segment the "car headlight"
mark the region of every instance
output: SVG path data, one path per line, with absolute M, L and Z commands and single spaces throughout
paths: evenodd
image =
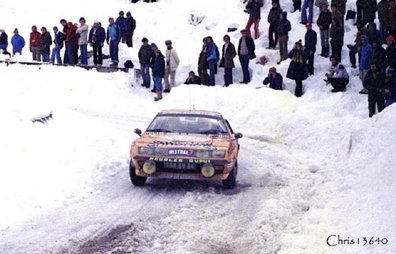
M 225 157 L 225 153 L 227 153 L 223 150 L 215 150 L 213 151 L 212 152 L 212 157 L 217 158 L 223 158 Z
M 154 148 L 152 147 L 138 147 L 138 150 L 139 154 L 149 154 L 149 155 L 154 153 Z
M 143 167 L 143 169 L 142 167 L 144 173 L 149 174 L 149 175 L 155 173 L 156 169 L 156 165 L 154 161 L 148 160 L 144 162 Z
M 208 163 L 206 164 L 204 164 L 201 169 L 201 173 L 204 177 L 208 178 L 212 177 L 215 173 L 215 169 L 213 165 Z

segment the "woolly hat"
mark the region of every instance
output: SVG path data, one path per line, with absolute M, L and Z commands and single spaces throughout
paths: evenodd
M 301 46 L 302 48 L 302 43 L 300 39 L 299 41 L 295 42 L 295 44 Z
M 156 48 L 158 49 L 157 45 L 155 43 L 151 43 L 150 47 L 153 49 Z
M 307 22 L 305 26 L 308 27 L 312 28 L 312 23 L 308 22 Z

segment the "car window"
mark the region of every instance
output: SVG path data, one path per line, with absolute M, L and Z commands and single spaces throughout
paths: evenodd
M 221 119 L 203 116 L 187 115 L 157 115 L 147 129 L 147 131 L 158 132 L 188 133 L 199 134 L 206 134 L 221 135 L 228 134 L 227 128 L 225 123 L 223 119 Z

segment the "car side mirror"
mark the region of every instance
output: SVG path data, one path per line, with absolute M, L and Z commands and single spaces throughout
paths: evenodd
M 135 133 L 140 136 L 141 136 L 142 132 L 139 128 L 137 128 L 134 130 L 134 134 Z
M 241 133 L 235 133 L 234 136 L 236 139 L 242 138 L 243 136 L 243 134 Z

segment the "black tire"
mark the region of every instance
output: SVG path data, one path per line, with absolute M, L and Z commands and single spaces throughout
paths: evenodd
M 236 186 L 237 170 L 237 164 L 235 164 L 235 165 L 228 177 L 224 180 L 222 180 L 223 188 L 226 189 L 232 189 Z
M 131 181 L 134 186 L 143 186 L 145 183 L 147 179 L 147 177 L 145 177 L 137 176 L 135 172 L 135 168 L 132 166 L 132 162 L 130 162 L 129 173 L 130 173 L 130 177 Z

